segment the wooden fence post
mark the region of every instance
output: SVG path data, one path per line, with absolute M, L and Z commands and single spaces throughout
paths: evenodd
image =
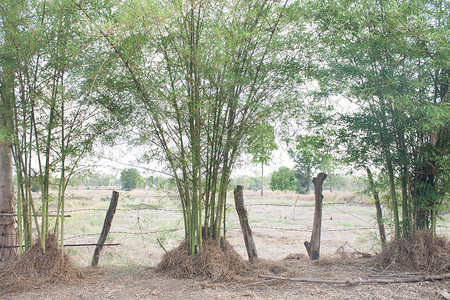
M 323 199 L 322 188 L 323 183 L 327 176 L 327 175 L 323 173 L 319 173 L 317 177 L 312 180 L 314 185 L 315 201 L 315 208 L 313 226 L 312 234 L 310 242 L 306 241 L 304 243 L 309 256 L 313 260 L 319 260 L 320 250 L 321 227 L 322 215 L 322 203 Z
M 94 267 L 98 265 L 98 264 L 100 253 L 106 240 L 106 238 L 110 229 L 111 225 L 116 209 L 118 201 L 119 196 L 119 192 L 113 191 L 111 201 L 105 219 L 102 231 L 98 240 L 97 245 L 95 249 L 91 265 L 92 266 Z
M 257 253 L 255 244 L 252 236 L 252 232 L 248 222 L 247 211 L 244 205 L 243 186 L 237 185 L 234 191 L 235 206 L 238 214 L 243 235 L 244 235 L 244 240 L 246 248 L 248 255 L 249 261 L 253 261 L 257 259 Z

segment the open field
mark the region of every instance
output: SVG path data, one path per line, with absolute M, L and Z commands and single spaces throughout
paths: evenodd
M 130 192 L 120 191 L 119 202 L 108 239 L 109 243 L 120 243 L 121 246 L 105 247 L 99 263 L 104 266 L 125 266 L 130 265 L 155 266 L 160 260 L 164 252 L 157 239 L 161 242 L 165 249 L 170 250 L 182 240 L 184 236 L 182 214 L 176 193 L 163 193 L 145 190 L 134 190 Z M 310 239 L 314 212 L 314 196 L 280 192 L 267 191 L 262 198 L 258 192 L 245 191 L 244 197 L 259 257 L 278 260 L 292 253 L 306 253 L 303 242 Z M 351 252 L 355 250 L 371 253 L 381 250 L 377 241 L 377 228 L 375 218 L 375 207 L 369 203 L 368 199 L 350 192 L 332 192 L 324 191 L 324 201 L 322 231 L 321 254 L 327 256 L 334 254 L 339 249 Z M 112 190 L 75 190 L 70 192 L 66 207 L 66 213 L 72 216 L 66 220 L 66 243 L 96 243 L 101 230 Z M 246 253 L 232 194 L 228 196 L 228 213 L 226 218 L 227 230 L 226 236 L 231 245 L 246 259 Z M 68 252 L 79 266 L 89 266 L 93 251 L 93 247 L 70 247 Z M 450 218 L 447 214 L 438 225 L 438 232 L 450 238 Z
M 378 285 L 359 285 L 355 286 L 268 281 L 258 278 L 257 274 L 266 274 L 258 268 L 248 271 L 247 279 L 225 283 L 201 282 L 190 279 L 176 279 L 157 273 L 153 270 L 165 252 L 157 241 L 158 239 L 167 251 L 178 245 L 184 236 L 182 216 L 176 194 L 141 190 L 134 190 L 130 192 L 121 191 L 117 210 L 107 242 L 122 245 L 103 248 L 98 270 L 88 268 L 95 247 L 68 247 L 67 251 L 76 264 L 84 269 L 88 276 L 83 280 L 13 295 L 6 295 L 6 299 L 193 299 L 240 299 L 244 298 L 267 299 L 439 299 L 439 293 L 450 289 L 448 281 Z M 266 192 L 264 197 L 259 196 L 259 192 L 245 191 L 244 197 L 259 256 L 272 275 L 334 279 L 367 278 L 381 274 L 368 259 L 358 257 L 358 251 L 372 254 L 380 249 L 376 241 L 377 229 L 374 217 L 375 209 L 368 200 L 351 192 L 324 192 L 321 255 L 319 262 L 312 262 L 305 257 L 306 251 L 303 242 L 310 239 L 314 209 L 314 198 L 312 194 L 300 196 L 293 193 Z M 96 243 L 102 227 L 112 190 L 70 190 L 65 210 L 71 217 L 66 219 L 66 244 L 83 243 Z M 231 192 L 228 198 L 229 208 L 226 221 L 227 227 L 227 239 L 243 258 L 247 257 Z M 449 214 L 439 223 L 438 232 L 450 238 Z M 297 254 L 298 259 L 282 260 L 290 254 Z

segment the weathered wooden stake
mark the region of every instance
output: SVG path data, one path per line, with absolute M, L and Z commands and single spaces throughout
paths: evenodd
M 11 146 L 6 144 L 2 141 L 0 141 L 0 213 L 5 214 L 4 216 L 0 216 L 0 261 L 6 261 L 14 258 L 18 252 L 13 248 L 5 248 L 1 245 L 17 245 L 18 243 L 16 231 L 16 222 L 14 216 L 10 215 L 14 213 L 13 202 L 14 204 L 13 176 L 12 167 L 13 169 Z
M 319 173 L 317 177 L 312 180 L 314 185 L 315 201 L 315 208 L 313 226 L 312 234 L 310 242 L 306 241 L 304 243 L 309 256 L 313 260 L 319 260 L 320 250 L 321 227 L 322 215 L 322 204 L 323 198 L 322 189 L 323 183 L 327 176 L 327 175 L 323 173 Z
M 92 266 L 94 267 L 98 265 L 100 254 L 111 226 L 112 221 L 115 213 L 118 201 L 119 196 L 119 192 L 113 191 L 111 201 L 105 219 L 102 231 L 98 240 L 97 245 L 95 249 L 94 254 L 91 265 Z
M 257 260 L 257 253 L 255 244 L 252 236 L 252 232 L 248 222 L 247 211 L 244 205 L 243 186 L 237 185 L 234 191 L 235 206 L 238 214 L 242 231 L 244 238 L 245 245 L 247 250 L 249 261 Z

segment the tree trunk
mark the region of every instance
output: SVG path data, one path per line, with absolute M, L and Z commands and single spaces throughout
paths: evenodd
M 385 229 L 384 226 L 381 206 L 378 192 L 376 189 L 375 184 L 374 186 L 373 176 L 369 168 L 366 167 L 366 171 L 368 176 L 369 186 L 369 188 L 373 196 L 375 202 L 377 218 L 377 222 L 379 230 L 380 238 L 382 244 L 384 245 L 386 241 Z
M 10 146 L 4 143 L 0 143 L 0 213 L 5 213 L 14 214 L 13 203 L 14 199 L 12 171 L 12 155 Z M 16 255 L 16 248 L 4 248 L 1 246 L 13 246 L 17 245 L 17 239 L 15 227 L 15 220 L 14 216 L 0 215 L 0 261 L 5 261 L 10 259 Z
M 257 255 L 256 247 L 252 236 L 252 232 L 248 222 L 247 211 L 244 205 L 243 190 L 243 186 L 237 185 L 234 191 L 234 195 L 236 210 L 238 214 L 242 230 L 244 237 L 245 244 L 248 255 L 250 261 L 256 260 L 258 256 Z
M 264 180 L 264 163 L 261 163 L 261 197 L 263 196 L 263 192 Z
M 393 169 L 392 162 L 388 156 L 387 158 L 387 165 L 389 180 L 390 202 L 394 220 L 394 228 L 395 238 L 397 241 L 400 237 L 400 225 L 398 209 L 398 205 L 396 196 L 395 183 L 394 171 Z
M 304 244 L 308 253 L 309 257 L 313 260 L 318 260 L 320 255 L 320 244 L 321 232 L 322 210 L 322 204 L 323 198 L 322 189 L 323 183 L 327 176 L 327 175 L 323 173 L 319 173 L 317 177 L 312 180 L 314 185 L 315 201 L 315 209 L 312 234 L 310 242 L 305 241 Z
M 20 4 L 18 1 L 9 1 L 4 3 L 4 7 L 6 7 L 6 15 L 4 8 L 0 15 L 1 20 L 2 18 L 4 38 L 2 48 L 0 48 L 0 54 L 2 57 L 1 73 L 0 108 L 0 213 L 14 213 L 13 205 L 14 199 L 12 161 L 11 138 L 13 130 L 12 127 L 13 107 L 15 99 L 14 94 L 15 62 L 16 64 L 15 50 L 16 44 L 17 22 Z M 0 216 L 0 261 L 4 261 L 9 259 L 16 255 L 16 248 L 2 248 L 2 246 L 13 246 L 17 245 L 17 237 L 15 227 L 15 220 L 13 216 Z
M 395 117 L 397 129 L 397 145 L 399 157 L 400 173 L 401 192 L 402 198 L 402 236 L 408 238 L 410 234 L 411 220 L 410 216 L 408 190 L 408 179 L 409 175 L 408 168 L 408 162 L 404 130 L 401 126 L 401 122 L 398 119 L 398 111 L 394 110 L 393 114 Z

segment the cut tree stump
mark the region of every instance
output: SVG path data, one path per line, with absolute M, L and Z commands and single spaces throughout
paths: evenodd
M 246 248 L 248 255 L 249 261 L 253 261 L 257 259 L 257 253 L 255 244 L 252 236 L 252 232 L 248 222 L 247 211 L 244 205 L 243 186 L 237 185 L 234 191 L 235 206 L 238 214 L 243 235 Z
M 304 243 L 309 257 L 313 260 L 318 260 L 320 255 L 320 246 L 321 232 L 322 210 L 322 205 L 323 197 L 322 190 L 323 183 L 327 176 L 327 175 L 323 173 L 319 173 L 317 177 L 313 178 L 314 189 L 315 197 L 315 208 L 312 234 L 310 242 L 306 241 Z
M 100 253 L 104 245 L 111 226 L 112 221 L 115 213 L 118 201 L 119 196 L 119 192 L 113 191 L 111 200 L 110 205 L 107 212 L 104 223 L 103 228 L 98 241 L 94 253 L 91 265 L 92 266 L 94 267 L 98 265 L 99 257 L 100 257 Z

